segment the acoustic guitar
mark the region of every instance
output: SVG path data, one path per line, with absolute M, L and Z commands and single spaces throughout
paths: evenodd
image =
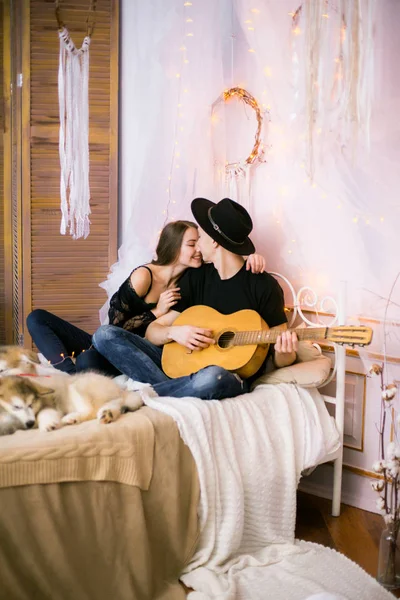
M 212 330 L 215 344 L 199 351 L 191 351 L 176 342 L 169 343 L 164 346 L 162 356 L 162 368 L 168 377 L 175 378 L 192 374 L 207 366 L 216 365 L 236 373 L 243 378 L 248 378 L 257 372 L 266 358 L 269 346 L 276 341 L 277 337 L 282 331 L 275 328 L 270 328 L 255 310 L 243 310 L 227 315 L 223 315 L 210 307 L 199 305 L 186 310 L 174 321 L 174 325 L 190 325 Z M 364 326 L 338 326 L 334 327 L 313 327 L 289 330 L 295 332 L 299 340 L 325 340 L 341 344 L 364 346 L 370 344 L 372 337 L 372 329 Z

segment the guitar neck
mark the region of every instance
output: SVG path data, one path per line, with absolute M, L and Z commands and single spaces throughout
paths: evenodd
M 282 330 L 278 330 L 270 329 L 272 330 L 250 331 L 242 331 L 235 333 L 234 340 L 234 346 L 261 344 L 272 344 L 276 342 L 278 335 L 282 333 Z M 289 332 L 295 332 L 299 340 L 311 340 L 324 339 L 327 337 L 328 327 L 321 327 L 317 328 L 311 327 L 312 328 L 296 329 L 290 329 Z

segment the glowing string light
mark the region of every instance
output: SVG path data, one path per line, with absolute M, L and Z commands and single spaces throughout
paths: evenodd
M 182 82 L 186 71 L 180 70 L 176 75 L 178 86 L 178 99 L 174 133 L 173 150 L 171 158 L 170 169 L 168 180 L 167 194 L 168 198 L 166 208 L 161 212 L 165 217 L 163 224 L 164 227 L 170 219 L 169 209 L 171 205 L 176 204 L 176 200 L 172 198 L 172 182 L 173 174 L 181 167 L 176 161 L 180 159 L 181 153 L 177 151 L 178 139 L 177 141 L 178 132 L 183 132 L 184 128 L 180 124 L 180 120 L 184 118 L 184 113 L 180 110 L 183 106 L 181 99 L 182 92 L 186 94 L 190 91 L 186 87 L 182 89 Z M 185 43 L 182 43 L 185 39 L 194 37 L 194 33 L 186 28 L 193 24 L 194 20 L 190 15 L 190 11 L 194 3 L 186 0 L 183 5 L 185 8 L 185 13 L 183 19 L 183 38 L 179 47 L 181 54 L 181 67 L 187 69 L 186 65 L 190 63 L 187 55 L 188 47 Z M 192 42 L 187 41 L 188 45 Z

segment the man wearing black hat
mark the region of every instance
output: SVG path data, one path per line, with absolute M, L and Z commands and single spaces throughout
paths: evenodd
M 287 321 L 284 309 L 283 291 L 276 280 L 269 273 L 254 274 L 247 270 L 244 257 L 255 252 L 255 248 L 249 237 L 253 227 L 251 217 L 242 206 L 226 197 L 217 204 L 199 197 L 192 201 L 192 212 L 200 227 L 197 245 L 206 263 L 200 268 L 187 270 L 179 282 L 181 299 L 170 312 L 150 324 L 146 333 L 146 341 L 126 331 L 110 327 L 100 328 L 94 338 L 96 348 L 110 360 L 123 373 L 135 380 L 151 384 L 158 395 L 180 397 L 193 396 L 205 399 L 233 397 L 248 391 L 248 382 L 241 380 L 237 375 L 217 366 L 209 366 L 190 376 L 169 379 L 161 369 L 162 346 L 171 341 L 177 342 L 192 351 L 205 348 L 214 343 L 211 331 L 200 327 L 174 325 L 174 321 L 183 310 L 196 305 L 208 306 L 226 315 L 244 309 L 254 309 L 271 328 L 281 326 L 283 330 L 275 345 L 274 361 L 277 367 L 288 366 L 296 359 L 297 335 L 284 331 Z

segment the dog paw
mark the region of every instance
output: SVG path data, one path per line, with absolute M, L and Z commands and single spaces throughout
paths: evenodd
M 62 426 L 61 419 L 61 415 L 56 410 L 52 409 L 44 409 L 38 413 L 38 427 L 40 431 L 50 432 L 58 429 Z
M 61 424 L 59 420 L 49 420 L 39 426 L 40 431 L 51 432 L 49 431 L 54 431 L 60 428 Z
M 98 411 L 97 416 L 98 421 L 102 424 L 108 424 L 113 422 L 118 418 L 120 414 L 120 410 L 118 410 L 108 406 L 104 406 Z
M 77 424 L 81 421 L 80 416 L 80 414 L 76 412 L 72 412 L 74 413 L 69 413 L 66 415 L 62 417 L 61 421 L 63 425 L 72 425 Z

